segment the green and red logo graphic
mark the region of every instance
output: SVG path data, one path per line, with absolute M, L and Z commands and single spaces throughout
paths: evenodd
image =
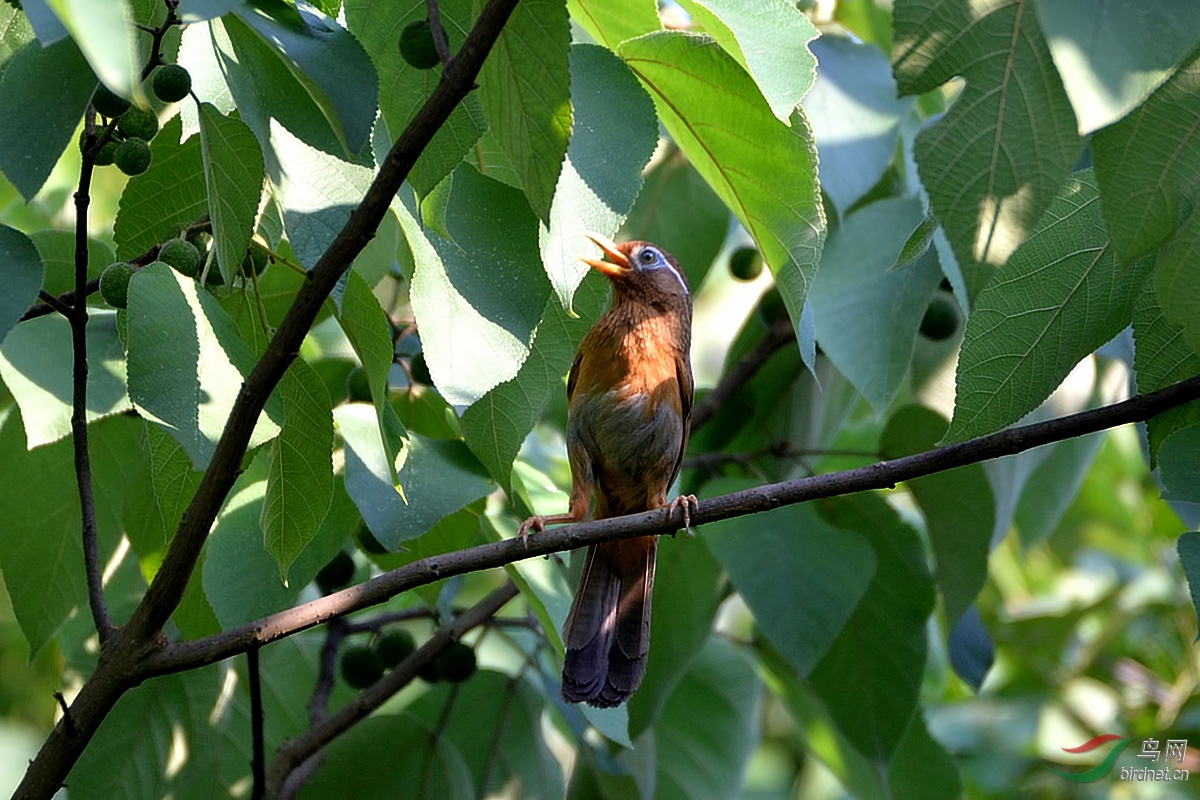
M 1074 753 L 1084 753 L 1092 751 L 1114 741 L 1118 742 L 1101 763 L 1086 771 L 1079 773 L 1065 772 L 1046 766 L 1053 772 L 1062 777 L 1072 781 L 1082 783 L 1096 781 L 1106 776 L 1111 770 L 1121 753 L 1133 738 L 1124 738 L 1116 734 L 1101 734 L 1076 747 L 1062 748 L 1065 752 Z

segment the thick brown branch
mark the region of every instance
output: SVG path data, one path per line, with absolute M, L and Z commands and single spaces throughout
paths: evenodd
M 422 669 L 471 629 L 486 622 L 519 593 L 514 583 L 508 581 L 467 611 L 442 627 L 414 653 L 385 676 L 363 691 L 352 701 L 324 720 L 313 725 L 303 734 L 284 743 L 277 751 L 268 774 L 268 790 L 273 797 L 277 794 L 293 770 L 319 751 L 324 745 L 378 708 L 398 691 L 410 683 Z
M 222 660 L 256 646 L 282 638 L 336 617 L 375 605 L 409 589 L 455 575 L 502 566 L 512 562 L 612 540 L 677 531 L 682 523 L 681 514 L 661 509 L 628 516 L 573 524 L 530 536 L 527 541 L 515 538 L 424 559 L 324 597 L 204 639 L 167 646 L 144 660 L 145 677 L 182 671 Z M 1200 376 L 1124 402 L 1057 419 L 1016 428 L 918 454 L 844 471 L 773 484 L 701 501 L 698 510 L 691 513 L 692 526 L 774 509 L 787 505 L 874 489 L 890 488 L 906 480 L 1026 451 L 1035 447 L 1147 419 L 1188 402 L 1200 400 Z
M 364 199 L 306 279 L 290 309 L 251 375 L 245 380 L 209 466 L 154 579 L 126 626 L 115 631 L 95 673 L 71 705 L 74 728 L 69 734 L 64 724 L 56 725 L 26 773 L 15 797 L 49 797 L 55 793 L 98 727 L 122 693 L 137 682 L 134 663 L 159 647 L 160 631 L 180 601 L 206 537 L 227 494 L 241 470 L 241 461 L 252 431 L 269 396 L 296 355 L 300 345 L 334 285 L 374 235 L 390 203 L 423 150 L 460 101 L 474 88 L 477 74 L 518 0 L 489 0 L 458 54 L 451 61 L 434 91 L 393 146 Z M 80 302 L 85 291 L 77 287 Z

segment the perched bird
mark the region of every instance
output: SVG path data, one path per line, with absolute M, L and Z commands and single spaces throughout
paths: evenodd
M 587 233 L 609 260 L 581 259 L 609 279 L 613 287 L 612 304 L 582 340 L 568 379 L 569 418 L 566 437 L 573 482 L 568 513 L 527 519 L 520 528 L 522 536 L 551 524 L 585 520 L 594 497 L 596 520 L 670 506 L 682 506 L 685 526 L 697 501 L 692 495 L 668 501 L 668 493 L 679 473 L 688 439 L 694 384 L 689 358 L 692 306 L 685 275 L 673 257 L 655 245 L 639 241 L 617 244 L 599 234 Z M 586 702 L 598 707 L 613 707 L 627 700 L 640 685 L 647 666 L 657 535 L 591 545 L 564 631 L 566 650 L 562 679 L 562 697 L 569 702 Z

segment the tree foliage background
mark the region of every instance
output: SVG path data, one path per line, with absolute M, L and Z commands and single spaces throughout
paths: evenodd
M 1200 172 L 1200 15 L 1189 0 L 893 0 L 679 0 L 520 0 L 466 95 L 431 136 L 362 252 L 339 239 L 403 130 L 419 127 L 445 68 L 414 69 L 396 48 L 401 29 L 435 9 L 455 66 L 473 28 L 504 2 L 360 0 L 25 1 L 0 5 L 0 563 L 0 697 L 3 785 L 15 788 L 32 756 L 74 797 L 249 796 L 253 787 L 308 796 L 935 797 L 1066 790 L 1045 764 L 1089 763 L 1061 752 L 1100 733 L 1200 742 L 1196 629 L 1184 573 L 1199 577 L 1200 405 L 1179 403 L 1150 420 L 871 490 L 711 522 L 661 543 L 649 675 L 629 706 L 604 712 L 559 701 L 560 631 L 575 580 L 568 555 L 521 560 L 511 537 L 525 515 L 564 510 L 570 478 L 564 452 L 565 376 L 580 338 L 607 303 L 607 284 L 578 262 L 585 230 L 654 241 L 678 256 L 695 291 L 697 419 L 680 488 L 702 498 L 858 467 L 1116 402 L 1200 376 L 1200 217 L 1193 215 Z M 150 170 L 131 179 L 80 156 L 79 131 L 107 125 L 87 109 L 97 81 L 159 114 Z M 400 628 L 425 645 L 360 696 L 338 674 L 338 654 Z M 291 364 L 267 345 L 316 274 L 340 275 Z M 280 366 L 231 466 L 213 466 L 244 382 L 262 362 Z M 86 330 L 69 293 L 118 259 L 136 265 L 125 311 L 89 297 Z M 207 233 L 207 287 L 155 260 L 165 240 Z M 193 95 L 165 106 L 141 86 L 146 68 L 165 60 L 190 70 Z M 481 666 L 462 684 L 415 677 L 462 635 Z M 355 588 L 322 599 L 313 577 L 341 550 L 353 554 Z M 94 512 L 82 514 L 72 414 L 86 422 Z M 182 534 L 202 502 L 220 509 L 195 558 L 180 555 Z M 95 568 L 111 632 L 89 591 L 81 517 L 97 532 Z M 114 675 L 106 704 L 59 709 Z M 494 553 L 502 569 L 471 572 L 459 554 Z M 261 276 L 239 273 L 248 246 L 270 256 Z M 334 732 L 327 723 L 346 708 L 374 714 Z M 148 607 L 164 615 L 163 636 L 138 622 Z M 77 721 L 91 739 L 64 758 Z M 751 246 L 768 269 L 743 269 Z

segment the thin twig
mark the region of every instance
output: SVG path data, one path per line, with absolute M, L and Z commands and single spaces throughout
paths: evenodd
M 181 23 L 177 11 L 180 0 L 165 0 L 167 15 L 162 24 L 151 32 L 152 36 L 151 54 L 142 70 L 141 77 L 143 81 L 151 74 L 156 67 L 164 63 L 162 55 L 162 42 L 170 28 Z
M 444 28 L 441 22 L 437 0 L 426 0 L 427 15 L 435 48 L 443 67 L 448 67 L 452 58 Z
M 323 722 L 328 717 L 328 703 L 335 684 L 339 650 L 350 626 L 349 622 L 344 616 L 329 620 L 319 659 L 318 676 L 308 708 L 310 728 Z M 323 764 L 323 749 L 318 749 L 293 770 L 287 777 L 279 791 L 280 800 L 291 800 Z
M 88 376 L 87 327 L 88 213 L 90 202 L 90 184 L 94 168 L 94 158 L 85 155 L 82 160 L 78 189 L 74 195 L 76 215 L 74 266 L 75 272 L 75 294 L 73 306 L 67 317 L 71 326 L 73 357 L 73 386 L 71 423 L 75 472 L 80 502 L 83 552 L 89 605 L 102 648 L 107 642 L 113 629 L 104 593 L 89 451 L 87 421 L 87 386 Z M 85 124 L 94 130 L 95 112 L 90 106 L 85 116 Z

